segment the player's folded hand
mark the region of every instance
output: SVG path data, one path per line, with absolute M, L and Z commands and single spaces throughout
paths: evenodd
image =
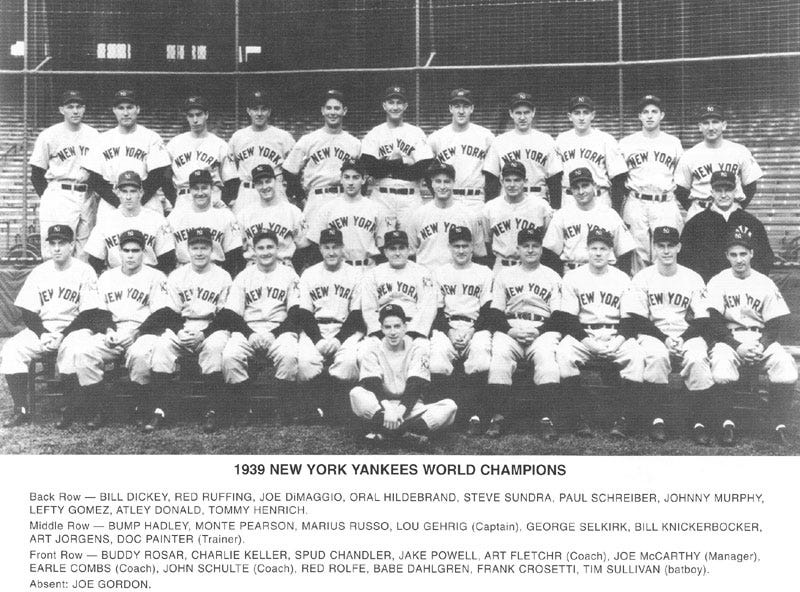
M 41 334 L 40 343 L 43 349 L 47 351 L 56 351 L 59 347 L 61 343 L 63 336 L 59 333 L 46 333 Z
M 402 406 L 397 406 L 390 404 L 384 404 L 384 418 L 383 427 L 388 430 L 395 430 L 399 428 L 403 421 L 403 414 L 405 410 Z
M 194 350 L 199 346 L 203 339 L 203 335 L 201 332 L 185 330 L 178 333 L 178 337 L 182 346 L 189 349 Z

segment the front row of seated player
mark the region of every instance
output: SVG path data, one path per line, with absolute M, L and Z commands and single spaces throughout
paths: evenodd
M 519 265 L 501 268 L 493 280 L 489 269 L 471 262 L 472 235 L 468 228 L 455 226 L 448 232 L 452 259 L 433 274 L 408 259 L 408 239 L 402 230 L 386 233 L 386 261 L 365 274 L 343 262 L 341 232 L 326 228 L 319 238 L 323 260 L 299 277 L 278 259 L 279 237 L 266 230 L 253 236 L 254 262 L 234 279 L 212 262 L 213 236 L 207 228 L 193 229 L 187 238 L 190 261 L 167 277 L 143 263 L 146 238 L 139 230 L 126 230 L 118 237 L 121 265 L 97 278 L 91 268 L 72 256 L 73 236 L 69 226 L 55 225 L 47 233 L 53 257 L 32 271 L 16 301 L 27 328 L 3 345 L 0 373 L 5 373 L 16 410 L 7 427 L 30 422 L 25 400 L 28 364 L 48 352 L 56 353 L 67 402 L 57 427 L 67 427 L 83 409 L 93 428 L 105 422 L 104 369 L 110 360 L 124 360 L 137 393 L 144 431 L 154 431 L 163 419 L 166 396 L 181 357 L 196 357 L 209 398 L 203 429 L 214 432 L 222 409 L 246 412 L 250 363 L 267 357 L 275 368 L 279 396 L 293 403 L 295 413 L 314 415 L 324 393 L 335 391 L 327 377 L 343 384 L 359 382 L 349 393 L 352 411 L 368 423 L 372 442 L 394 434 L 417 443 L 427 440 L 427 433 L 454 423 L 457 399 L 469 432 L 498 436 L 506 430 L 512 381 L 519 360 L 533 362 L 534 397 L 540 402 L 542 437 L 555 440 L 557 424 L 589 436 L 587 397 L 578 384 L 582 366 L 594 358 L 620 366 L 621 390 L 612 436 L 621 437 L 646 423 L 654 440 L 664 440 L 662 397 L 674 357 L 695 403 L 690 413 L 695 441 L 706 445 L 708 428 L 718 428 L 724 445 L 736 442 L 729 388 L 743 364 L 764 367 L 770 383 L 770 418 L 777 439 L 782 442 L 797 373 L 793 359 L 776 341 L 777 328 L 788 310 L 773 282 L 750 267 L 753 251 L 747 233 L 728 236 L 725 252 L 731 267 L 710 280 L 707 290 L 699 276 L 675 263 L 680 247 L 677 229 L 662 226 L 654 232 L 657 263 L 631 279 L 608 263 L 614 237 L 601 229 L 592 229 L 587 240 L 589 263 L 567 272 L 563 279 L 541 263 L 542 230 L 530 227 L 518 232 Z M 449 383 L 457 358 L 463 358 L 467 378 L 463 396 L 433 400 Z

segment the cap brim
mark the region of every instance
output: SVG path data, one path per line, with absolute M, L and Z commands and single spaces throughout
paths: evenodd
M 388 100 L 394 98 L 398 98 L 402 100 L 407 102 L 407 100 L 408 100 L 406 96 L 398 93 L 392 93 L 394 94 L 389 94 L 384 96 L 384 100 Z
M 73 241 L 73 237 L 68 236 L 70 235 L 63 234 L 57 233 L 59 234 L 50 234 L 48 235 L 46 240 L 49 241 L 57 239 L 61 239 L 69 241 Z
M 571 179 L 569 182 L 571 187 L 582 181 L 594 182 L 593 178 L 589 177 L 577 177 L 579 178 Z

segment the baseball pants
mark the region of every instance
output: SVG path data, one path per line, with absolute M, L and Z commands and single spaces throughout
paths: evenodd
M 275 368 L 275 378 L 281 380 L 294 381 L 298 379 L 299 372 L 298 349 L 298 334 L 289 332 L 279 335 L 265 352 L 257 350 L 251 346 L 247 338 L 242 333 L 236 332 L 231 335 L 221 355 L 223 377 L 226 383 L 233 384 L 239 384 L 249 379 L 249 361 L 257 355 L 265 353 Z M 306 369 L 306 374 L 311 374 L 310 370 Z
M 85 191 L 67 190 L 62 188 L 62 183 L 54 181 L 50 183 L 44 192 L 40 201 L 39 216 L 39 225 L 41 241 L 41 254 L 44 259 L 50 259 L 49 247 L 46 238 L 49 227 L 58 224 L 64 224 L 70 226 L 74 233 L 76 241 L 75 256 L 79 257 L 83 252 L 83 247 L 87 241 L 94 224 L 96 216 L 97 198 L 89 197 Z
M 357 381 L 359 377 L 359 371 L 358 362 L 361 352 L 363 333 L 356 333 L 347 338 L 339 347 L 330 360 L 325 360 L 315 345 L 304 332 L 299 339 L 300 354 L 298 357 L 300 366 L 298 380 L 310 380 L 310 378 L 299 378 L 303 371 L 303 366 L 314 367 L 319 363 L 320 371 L 326 361 L 330 362 L 328 372 L 331 377 L 342 381 L 351 382 Z M 305 356 L 311 361 L 303 361 Z M 309 344 L 313 350 L 317 354 L 312 353 Z M 327 338 L 323 337 L 323 341 Z
M 634 273 L 651 264 L 654 260 L 652 252 L 652 231 L 658 226 L 668 226 L 676 228 L 680 233 L 683 228 L 684 222 L 677 202 L 673 199 L 663 202 L 648 201 L 635 197 L 631 194 L 627 197 L 623 209 L 622 216 L 630 231 L 636 244 L 634 263 Z
M 308 228 L 324 228 L 325 225 L 320 223 L 319 217 L 324 206 L 343 194 L 343 189 L 339 184 L 334 186 L 328 186 L 313 188 L 308 191 L 305 205 L 303 209 L 303 215 L 308 225 Z
M 150 382 L 153 351 L 159 337 L 154 335 L 143 335 L 136 339 L 127 350 L 120 347 L 107 347 L 103 334 L 87 334 L 80 347 L 75 357 L 76 372 L 80 386 L 89 386 L 100 383 L 103 379 L 105 374 L 105 366 L 110 363 L 123 358 L 131 381 L 144 386 Z
M 471 336 L 463 350 L 457 350 L 446 333 L 434 330 L 430 339 L 431 345 L 430 370 L 432 374 L 442 374 L 448 376 L 452 375 L 454 368 L 453 363 L 460 358 L 464 358 L 464 372 L 469 375 L 489 371 L 492 351 L 492 334 L 486 330 L 474 332 L 473 324 L 466 321 L 450 321 L 451 330 L 463 332 Z
M 707 343 L 702 337 L 694 337 L 684 342 L 682 350 L 680 375 L 689 391 L 702 391 L 710 388 L 715 384 L 712 375 Z M 641 335 L 636 339 L 644 354 L 644 370 L 643 377 L 645 382 L 653 384 L 668 384 L 669 375 L 671 371 L 671 355 L 665 344 L 657 338 L 647 335 Z
M 488 384 L 512 385 L 512 378 L 517 369 L 519 361 L 524 359 L 533 363 L 534 374 L 533 379 L 535 385 L 560 383 L 560 375 L 556 357 L 556 349 L 561 338 L 560 334 L 556 332 L 547 332 L 540 335 L 531 343 L 527 345 L 520 343 L 505 333 L 497 331 L 493 334 L 491 362 L 489 367 Z
M 562 379 L 580 376 L 580 366 L 593 359 L 606 359 L 600 357 L 599 352 L 603 351 L 603 343 L 617 334 L 613 333 L 607 336 L 602 334 L 598 337 L 589 336 L 579 341 L 570 335 L 565 336 L 558 345 L 556 354 L 560 375 Z M 643 382 L 644 362 L 644 353 L 635 339 L 627 339 L 612 353 L 608 359 L 621 367 L 620 377 L 633 382 Z
M 777 342 L 773 342 L 765 350 L 763 354 L 763 360 L 757 364 L 765 369 L 769 382 L 773 384 L 794 384 L 798 378 L 798 372 L 797 367 L 791 355 Z M 718 384 L 728 384 L 738 381 L 740 376 L 739 369 L 744 362 L 734 349 L 725 343 L 717 342 L 711 350 L 711 371 L 714 382 Z
M 40 359 L 49 352 L 43 348 L 39 337 L 32 331 L 26 328 L 8 340 L 0 352 L 0 374 L 6 375 L 27 373 L 29 363 Z M 85 333 L 76 330 L 64 337 L 57 351 L 56 358 L 57 367 L 60 374 L 75 374 L 75 354 Z
M 176 373 L 178 359 L 183 357 L 197 355 L 199 364 L 202 374 L 210 374 L 222 371 L 222 353 L 229 338 L 228 331 L 216 331 L 201 342 L 197 348 L 193 351 L 183 346 L 175 333 L 168 328 L 153 344 L 152 361 L 152 372 L 168 374 Z
M 417 400 L 406 421 L 418 417 L 424 421 L 430 431 L 436 431 L 451 425 L 454 421 L 457 410 L 455 402 L 450 399 L 445 399 L 426 405 Z M 350 392 L 350 402 L 353 413 L 360 419 L 371 420 L 375 414 L 383 408 L 376 395 L 372 392 L 360 386 L 356 386 Z M 387 400 L 387 405 L 399 406 L 400 400 Z
M 387 217 L 387 231 L 393 228 L 405 230 L 408 225 L 408 219 L 412 212 L 421 205 L 422 201 L 419 193 L 419 189 L 415 187 L 408 187 L 408 183 L 399 188 L 390 183 L 385 183 L 386 179 L 380 179 L 371 194 L 371 198 L 385 209 Z M 395 193 L 396 189 L 404 193 Z

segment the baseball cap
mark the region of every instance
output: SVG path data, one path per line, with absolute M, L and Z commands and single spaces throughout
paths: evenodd
M 511 161 L 504 164 L 501 170 L 501 177 L 512 174 L 517 175 L 523 178 L 526 178 L 526 170 L 524 164 L 518 161 Z
M 591 110 L 595 110 L 595 105 L 593 101 L 589 96 L 585 95 L 579 95 L 571 98 L 569 102 L 569 110 L 570 112 L 577 108 L 582 106 L 586 107 Z
M 337 245 L 343 245 L 343 238 L 342 234 L 340 230 L 336 228 L 326 228 L 321 231 L 319 241 L 320 245 L 324 244 L 333 243 Z
M 206 169 L 199 169 L 192 172 L 189 177 L 189 186 L 200 184 L 213 184 L 211 173 Z
M 388 304 L 380 309 L 379 314 L 379 320 L 381 323 L 388 317 L 397 317 L 403 320 L 404 322 L 408 320 L 408 318 L 405 313 L 404 309 L 400 306 L 396 304 Z
M 118 179 L 116 186 L 118 188 L 125 186 L 134 186 L 140 188 L 142 187 L 142 181 L 140 175 L 134 171 L 126 171 L 121 173 Z
M 752 250 L 752 239 L 750 231 L 746 228 L 741 226 L 734 229 L 726 236 L 725 247 L 726 249 L 735 245 L 742 246 L 748 249 Z
M 62 239 L 71 242 L 74 240 L 74 233 L 72 229 L 69 225 L 57 224 L 49 227 L 46 240 L 49 241 L 57 239 Z
M 251 178 L 253 182 L 263 178 L 275 178 L 275 174 L 274 170 L 270 165 L 266 164 L 261 164 L 252 169 L 251 174 Z
M 707 118 L 715 117 L 721 120 L 725 120 L 725 114 L 723 109 L 719 104 L 710 103 L 703 106 L 699 111 L 697 118 L 699 122 Z
M 660 109 L 662 108 L 662 100 L 658 97 L 651 94 L 647 94 L 640 99 L 638 103 L 638 107 L 639 111 L 643 110 L 646 106 L 650 105 L 654 105 Z
M 387 232 L 384 236 L 384 246 L 388 248 L 389 246 L 396 245 L 408 246 L 409 242 L 408 237 L 406 232 L 401 230 L 394 230 Z
M 430 164 L 426 172 L 426 177 L 430 179 L 439 174 L 444 174 L 448 175 L 451 179 L 455 180 L 455 170 L 453 166 L 449 164 L 440 162 L 437 160 Z
M 472 242 L 472 234 L 469 228 L 462 226 L 451 226 L 448 233 L 449 243 L 453 243 L 459 241 L 463 241 Z
M 668 226 L 658 226 L 653 231 L 653 243 L 666 242 L 672 244 L 678 244 L 680 240 L 679 232 L 676 228 Z
M 335 99 L 344 104 L 345 100 L 343 92 L 335 89 L 329 89 L 324 93 L 322 102 L 323 106 L 329 99 Z
M 190 245 L 194 243 L 201 242 L 209 244 L 213 244 L 212 232 L 210 228 L 206 227 L 195 227 L 189 229 L 187 233 L 187 244 Z
M 602 228 L 594 227 L 589 230 L 587 237 L 587 245 L 597 242 L 602 242 L 613 249 L 614 245 L 614 238 L 610 232 Z
M 451 91 L 449 97 L 449 104 L 458 103 L 464 103 L 469 105 L 473 105 L 472 94 L 470 90 L 462 88 L 458 88 Z
M 113 105 L 116 106 L 122 103 L 131 103 L 138 106 L 138 103 L 135 92 L 129 89 L 121 89 L 116 92 L 114 96 Z
M 404 88 L 400 86 L 390 86 L 384 90 L 383 100 L 387 100 L 393 98 L 399 98 L 407 102 L 407 96 Z
M 517 244 L 521 245 L 532 240 L 540 245 L 543 241 L 543 233 L 541 228 L 534 226 L 529 226 L 519 231 L 517 237 Z
M 86 104 L 85 98 L 81 92 L 76 90 L 67 90 L 62 93 L 60 103 L 61 106 L 74 102 L 82 105 Z
M 512 109 L 518 105 L 522 104 L 527 105 L 532 108 L 536 107 L 535 106 L 532 95 L 529 94 L 529 93 L 521 92 L 513 94 L 509 101 L 509 108 Z
M 251 92 L 247 97 L 246 106 L 250 108 L 261 106 L 269 106 L 266 93 L 260 90 L 256 90 Z
M 119 245 L 121 249 L 125 244 L 130 242 L 134 242 L 138 244 L 144 249 L 146 241 L 144 234 L 140 230 L 136 229 L 130 229 L 123 232 L 119 235 Z
M 202 97 L 194 95 L 187 98 L 184 102 L 183 109 L 187 112 L 192 109 L 200 109 L 203 111 L 208 111 L 208 106 L 206 100 Z
M 716 185 L 727 185 L 731 187 L 736 187 L 736 178 L 735 174 L 731 171 L 714 171 L 711 176 L 710 183 L 711 187 L 714 187 Z
M 363 176 L 367 173 L 365 169 L 362 162 L 358 159 L 347 159 L 344 160 L 340 169 L 342 173 L 348 170 L 352 170 L 357 172 Z
M 268 239 L 272 241 L 275 245 L 279 245 L 279 240 L 277 235 L 274 231 L 266 230 L 259 230 L 253 237 L 252 242 L 253 246 L 254 246 L 264 239 Z
M 570 172 L 569 177 L 569 182 L 570 186 L 574 186 L 580 181 L 586 180 L 591 182 L 595 182 L 593 176 L 591 172 L 588 168 L 584 167 L 579 167 Z

